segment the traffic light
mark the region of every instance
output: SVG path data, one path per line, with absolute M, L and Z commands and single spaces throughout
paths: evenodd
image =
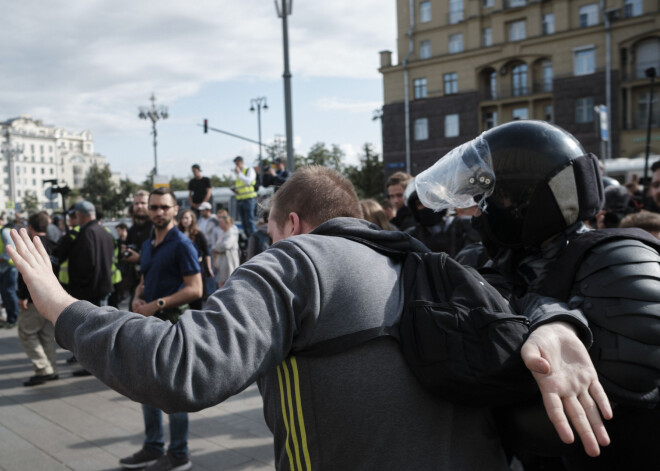
M 204 119 L 204 123 L 203 130 L 204 128 L 204 133 L 208 133 L 208 120 L 206 119 Z

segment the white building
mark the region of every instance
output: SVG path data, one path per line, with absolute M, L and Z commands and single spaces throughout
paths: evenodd
M 90 168 L 94 165 L 101 167 L 107 164 L 105 156 L 94 153 L 94 146 L 91 131 L 84 131 L 77 133 L 43 124 L 41 120 L 35 120 L 26 114 L 0 123 L 0 142 L 2 146 L 2 162 L 0 166 L 0 211 L 16 209 L 20 211 L 26 192 L 34 192 L 43 208 L 57 211 L 61 206 L 61 197 L 55 194 L 53 200 L 47 199 L 46 190 L 51 184 L 44 184 L 44 180 L 56 180 L 59 186 L 67 185 L 72 189 L 81 187 Z M 113 174 L 113 180 L 119 184 L 119 174 Z

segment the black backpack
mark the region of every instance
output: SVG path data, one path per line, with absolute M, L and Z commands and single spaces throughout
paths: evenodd
M 520 350 L 528 334 L 529 324 L 527 319 L 513 312 L 508 302 L 473 269 L 462 266 L 444 253 L 409 251 L 401 250 L 401 245 L 368 240 L 352 235 L 333 234 L 364 244 L 381 253 L 403 263 L 404 308 L 399 325 L 372 328 L 320 342 L 306 347 L 294 354 L 306 356 L 331 355 L 384 335 L 395 337 L 411 370 L 424 387 L 445 400 L 472 406 L 498 406 L 515 403 L 533 398 L 538 392 L 538 387 L 522 361 Z

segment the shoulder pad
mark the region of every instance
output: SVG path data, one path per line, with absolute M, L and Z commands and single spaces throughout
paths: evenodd
M 660 262 L 660 256 L 656 250 L 640 241 L 630 239 L 607 242 L 597 246 L 590 250 L 580 265 L 575 279 L 578 281 L 602 269 L 621 264 L 626 265 L 647 262 Z

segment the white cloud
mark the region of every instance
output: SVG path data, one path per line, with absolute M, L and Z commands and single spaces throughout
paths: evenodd
M 377 102 L 365 102 L 353 101 L 331 97 L 319 99 L 315 104 L 322 110 L 337 110 L 346 111 L 350 113 L 369 113 L 381 107 L 383 103 Z

